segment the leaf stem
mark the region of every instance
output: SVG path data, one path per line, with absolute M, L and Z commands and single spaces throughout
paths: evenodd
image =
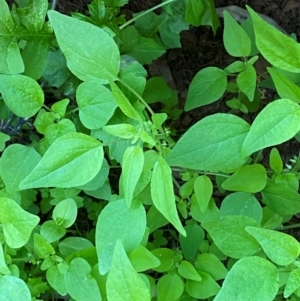
M 143 12 L 142 12 L 130 20 L 121 25 L 119 28 L 121 30 L 133 23 L 138 19 L 143 16 L 150 12 L 155 10 L 167 4 L 177 1 L 178 0 L 168 0 L 155 6 Z
M 297 228 L 300 228 L 300 223 L 296 223 L 298 224 L 286 225 L 288 226 L 283 226 L 278 230 L 285 230 Z
M 138 98 L 144 105 L 150 113 L 152 115 L 154 115 L 155 114 L 151 107 L 147 104 L 145 100 L 130 86 L 125 82 L 119 78 L 118 77 L 118 81 L 124 86 Z

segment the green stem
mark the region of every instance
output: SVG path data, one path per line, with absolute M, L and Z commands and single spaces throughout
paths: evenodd
M 196 170 L 197 173 L 204 175 L 209 175 L 218 176 L 225 177 L 227 178 L 231 176 L 229 175 L 216 173 L 210 172 L 200 171 Z M 182 172 L 185 170 L 181 168 L 172 168 L 171 167 L 172 171 L 178 172 Z
M 178 0 L 168 0 L 155 6 L 143 12 L 142 12 L 130 20 L 126 22 L 118 28 L 121 30 L 133 23 L 138 19 L 143 16 L 150 12 L 155 10 L 165 5 L 173 2 Z
M 72 110 L 67 113 L 66 113 L 64 117 L 65 117 L 72 114 L 73 113 L 77 112 L 78 110 L 79 112 L 79 108 L 76 108 Z
M 151 107 L 147 104 L 143 98 L 130 86 L 125 82 L 119 78 L 118 77 L 118 81 L 137 97 L 144 105 L 150 113 L 152 115 L 154 115 L 155 114 Z
M 297 228 L 300 228 L 300 223 L 298 223 L 296 224 L 284 226 L 283 226 L 278 230 L 285 230 Z

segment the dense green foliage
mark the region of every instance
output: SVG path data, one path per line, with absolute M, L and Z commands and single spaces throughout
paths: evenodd
M 225 68 L 209 67 L 198 71 L 190 85 L 183 110 L 188 111 L 217 101 L 226 102 L 227 111 L 204 117 L 182 134 L 176 132 L 172 125 L 181 115 L 176 92 L 160 77 L 149 78 L 145 66 L 161 56 L 167 49 L 181 47 L 179 32 L 193 26 L 209 25 L 215 33 L 220 23 L 212 0 L 169 0 L 128 20 L 120 12 L 127 0 L 94 0 L 89 6 L 89 15 L 75 13 L 70 17 L 50 9 L 47 0 L 20 0 L 10 9 L 4 0 L 0 0 L 0 154 L 0 301 L 60 300 L 87 301 L 193 301 L 197 300 L 242 301 L 300 300 L 300 249 L 298 241 L 283 230 L 300 226 L 292 223 L 293 216 L 300 212 L 299 178 L 300 160 L 297 153 L 289 162 L 283 162 L 277 147 L 268 148 L 299 137 L 300 125 L 300 81 L 299 44 L 264 21 L 248 6 L 250 17 L 241 26 L 225 10 L 223 42 L 226 50 L 235 60 Z M 263 104 L 261 90 L 264 86 L 277 91 L 279 97 L 267 104 Z M 254 64 L 261 55 L 270 63 L 267 74 L 259 75 Z M 269 160 L 262 160 L 261 151 Z

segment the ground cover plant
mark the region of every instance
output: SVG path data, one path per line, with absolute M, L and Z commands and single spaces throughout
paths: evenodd
M 127 0 L 94 0 L 89 6 L 89 13 L 66 16 L 52 9 L 47 1 L 20 0 L 10 9 L 4 0 L 0 0 L 0 143 L 1 150 L 0 167 L 1 185 L 0 198 L 0 300 L 77 300 L 139 301 L 246 300 L 300 300 L 300 281 L 299 242 L 288 230 L 299 227 L 295 221 L 300 210 L 299 179 L 300 161 L 298 153 L 285 163 L 277 147 L 288 141 L 299 139 L 300 123 L 300 64 L 297 57 L 300 47 L 297 41 L 268 24 L 248 6 L 250 17 L 241 25 L 225 10 L 223 43 L 233 62 L 225 68 L 208 67 L 198 71 L 190 85 L 184 105 L 184 111 L 196 110 L 213 103 L 227 110 L 204 117 L 184 132 L 176 131 L 172 124 L 184 113 L 178 104 L 177 92 L 171 89 L 162 77 L 148 77 L 146 66 L 170 48 L 180 47 L 180 32 L 192 26 L 210 26 L 215 33 L 220 23 L 212 0 L 168 0 L 128 20 L 120 13 Z M 262 56 L 269 64 L 265 74 L 258 74 L 255 63 Z M 262 89 L 273 89 L 278 95 L 271 102 L 264 103 Z

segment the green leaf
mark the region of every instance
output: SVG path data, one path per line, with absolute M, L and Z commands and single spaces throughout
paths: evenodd
M 52 286 L 50 287 L 54 288 L 60 295 L 65 296 L 67 293 L 67 291 L 64 280 L 64 274 L 61 273 L 59 267 L 59 265 L 56 265 L 51 267 L 46 271 L 47 282 Z
M 34 1 L 36 0 L 28 0 L 25 7 L 19 8 L 17 8 L 17 12 L 20 19 L 20 22 L 27 28 L 30 33 L 38 33 L 41 31 L 44 24 L 46 15 L 48 8 L 48 1 L 46 0 Z
M 183 278 L 195 281 L 201 281 L 202 279 L 198 272 L 196 270 L 194 266 L 189 262 L 185 260 L 183 260 L 180 264 L 178 268 L 178 272 Z
M 247 5 L 247 9 L 251 16 L 253 24 L 255 35 L 255 39 L 256 45 L 263 57 L 274 66 L 286 71 L 300 73 L 300 63 L 297 55 L 300 50 L 300 46 L 298 42 L 284 34 L 270 25 L 265 21 L 256 13 L 249 7 Z
M 186 101 L 184 109 L 186 111 L 212 103 L 219 99 L 224 93 L 226 89 L 227 85 L 227 73 L 221 69 L 216 67 L 208 67 L 199 71 L 194 77 L 189 87 Z
M 47 59 L 49 46 L 49 42 L 48 38 L 42 37 L 37 36 L 27 43 L 25 47 L 22 52 L 22 57 L 25 65 L 25 69 L 24 74 L 36 80 L 39 79 L 45 70 L 47 65 Z M 37 2 L 39 1 L 34 1 Z
M 100 80 L 102 84 L 115 80 L 119 71 L 120 61 L 120 54 L 117 46 L 112 37 L 107 34 L 104 30 L 89 23 L 63 15 L 53 10 L 48 10 L 48 16 L 55 33 L 59 46 L 66 58 L 69 69 L 80 79 L 84 81 L 93 80 Z
M 202 223 L 202 227 L 207 231 L 219 249 L 226 255 L 237 259 L 253 255 L 260 250 L 260 246 L 256 240 L 250 235 L 246 232 L 245 227 L 250 226 L 259 227 L 259 223 L 253 219 L 249 217 L 245 216 L 235 216 L 224 216 L 219 218 L 219 220 L 206 221 Z
M 202 1 L 194 0 L 185 0 L 185 15 L 184 17 L 186 22 L 187 22 L 194 26 L 200 26 L 201 24 L 202 15 L 205 9 L 205 6 L 203 2 Z
M 137 130 L 133 125 L 129 124 L 117 124 L 115 125 L 107 125 L 103 127 L 103 130 L 107 133 L 114 136 L 120 137 L 126 139 L 132 139 L 137 132 Z
M 290 264 L 299 256 L 300 252 L 299 242 L 293 237 L 284 233 L 272 230 L 252 227 L 246 227 L 246 231 L 256 239 L 263 249 L 264 251 L 271 261 L 278 265 L 286 266 Z
M 78 251 L 90 248 L 93 248 L 93 244 L 87 239 L 80 237 L 68 237 L 59 243 L 59 250 L 62 255 L 67 256 L 72 254 Z
M 125 202 L 122 198 L 121 200 L 110 202 L 101 212 L 98 218 L 96 229 L 96 242 L 97 254 L 100 262 L 99 267 L 100 274 L 103 275 L 110 269 L 113 253 L 117 239 L 121 240 L 124 247 L 127 252 L 133 251 L 140 243 L 143 237 L 146 227 L 146 214 L 143 205 L 139 202 L 133 202 L 129 209 Z
M 300 287 L 300 269 L 298 268 L 293 270 L 292 270 L 288 278 L 286 285 L 284 289 L 284 294 L 283 292 L 284 298 L 287 298 L 294 293 L 294 291 Z
M 165 48 L 160 45 L 156 43 L 154 39 L 142 37 L 138 32 L 136 28 L 132 26 L 128 26 L 128 27 L 122 30 L 122 37 L 124 53 L 125 53 L 137 59 L 140 64 L 144 65 L 149 64 L 154 60 L 161 56 L 161 55 L 165 53 Z
M 257 81 L 256 75 L 256 71 L 254 67 L 252 66 L 247 66 L 247 69 L 238 74 L 236 81 L 237 84 L 239 89 L 246 95 L 250 102 L 252 102 L 254 100 L 256 88 L 256 79 Z
M 173 191 L 172 172 L 170 167 L 162 157 L 159 157 L 158 160 L 154 166 L 151 179 L 151 194 L 154 206 L 160 211 L 163 215 L 178 231 L 178 232 L 184 236 L 186 236 L 186 233 L 182 225 L 177 212 L 175 200 L 175 196 Z
M 116 102 L 123 113 L 127 116 L 133 119 L 139 120 L 140 121 L 142 120 L 140 115 L 139 114 L 132 105 L 128 99 L 117 85 L 112 81 L 110 83 L 111 90 Z
M 77 206 L 75 202 L 72 198 L 68 198 L 64 200 L 63 200 L 56 205 L 53 211 L 52 216 L 53 220 L 58 224 L 62 225 L 63 227 L 68 228 L 73 225 L 76 219 L 77 215 Z
M 205 170 L 212 172 L 216 172 L 220 171 L 227 172 L 234 171 L 245 163 L 246 159 L 241 157 L 241 147 L 250 128 L 250 125 L 242 119 L 236 116 L 229 114 L 221 114 L 215 114 L 204 118 L 191 127 L 179 140 L 171 151 L 166 157 L 166 161 L 172 166 L 178 166 L 186 168 Z
M 143 98 L 148 104 L 155 103 L 162 100 L 162 99 L 166 99 L 170 97 L 172 92 L 172 90 L 168 85 L 164 79 L 160 77 L 152 77 L 148 80 L 147 80 L 145 89 L 143 93 Z
M 206 300 L 211 297 L 216 295 L 219 292 L 220 288 L 219 284 L 208 274 L 204 272 L 200 271 L 199 272 L 200 277 L 201 275 L 202 281 L 198 282 L 200 281 L 187 280 L 185 288 L 189 295 L 197 299 L 197 300 L 202 299 L 206 299 Z
M 68 188 L 85 184 L 95 177 L 101 168 L 103 157 L 103 149 L 101 143 L 96 139 L 81 133 L 68 133 L 58 138 L 47 150 L 43 157 L 29 175 L 21 182 L 20 187 L 21 189 L 25 189 L 39 187 L 52 187 Z M 78 169 L 78 166 L 84 166 L 84 168 Z
M 278 94 L 281 98 L 286 98 L 294 101 L 299 104 L 300 101 L 300 87 L 293 82 L 285 75 L 277 71 L 276 69 L 272 68 L 267 68 L 270 74 L 275 85 L 276 90 Z
M 270 154 L 269 161 L 269 165 L 271 169 L 277 172 L 281 172 L 283 168 L 283 162 L 279 152 L 277 148 L 272 148 Z
M 49 221 L 44 222 L 41 227 L 40 230 L 40 234 L 50 243 L 56 242 L 57 241 L 63 237 L 66 233 L 66 228 L 52 220 L 47 220 Z
M 182 252 L 184 256 L 187 260 L 194 260 L 197 252 L 200 246 L 204 239 L 205 235 L 203 230 L 198 224 L 194 222 L 193 224 L 189 224 L 186 226 L 184 228 L 186 232 L 186 238 L 181 235 L 179 237 L 179 242 L 182 249 Z
M 263 258 L 255 256 L 243 258 L 236 262 L 229 272 L 223 283 L 222 288 L 213 301 L 236 300 L 251 301 L 256 300 L 273 301 L 277 293 L 279 286 L 278 270 L 274 265 L 267 260 Z
M 161 273 L 170 270 L 174 265 L 175 253 L 173 250 L 166 248 L 159 248 L 151 251 L 154 256 L 160 260 L 160 265 L 157 267 L 153 268 L 153 270 Z
M 16 29 L 15 25 L 9 10 L 8 4 L 4 0 L 0 0 L 0 37 L 1 41 L 0 46 L 0 73 L 7 74 L 16 74 L 24 72 L 24 66 L 17 40 L 14 33 Z
M 205 272 L 210 275 L 213 279 L 217 281 L 225 278 L 228 272 L 224 265 L 216 255 L 212 253 L 203 253 L 198 256 L 195 263 L 195 266 L 198 271 L 202 271 Z
M 43 74 L 43 76 L 50 86 L 53 86 L 57 88 L 61 87 L 66 80 L 67 80 L 70 75 L 70 72 L 67 66 L 65 57 L 62 53 L 60 49 L 57 50 L 49 49 L 47 59 L 47 65 L 46 69 Z
M 160 266 L 160 260 L 153 255 L 148 249 L 141 245 L 140 245 L 129 254 L 129 258 L 134 269 L 138 272 L 146 271 L 147 270 Z
M 0 152 L 4 152 L 3 151 L 5 148 L 5 143 L 10 140 L 10 136 L 5 134 L 1 132 L 0 133 Z
M 39 221 L 39 217 L 28 212 L 23 209 L 14 201 L 6 197 L 0 197 L 0 222 L 2 223 L 4 235 L 6 240 L 7 245 L 12 248 L 19 248 L 23 246 L 28 242 L 32 232 L 34 228 L 38 225 Z
M 31 78 L 24 75 L 0 75 L 0 91 L 7 107 L 15 114 L 20 117 L 31 117 L 37 113 L 42 106 L 44 102 L 44 95 L 43 91 L 37 82 Z
M 259 223 L 261 222 L 263 215 L 263 211 L 261 206 L 259 202 L 253 194 L 245 192 L 235 192 L 237 193 L 232 193 L 226 196 L 223 200 L 221 204 L 220 211 L 220 216 L 233 215 L 242 215 L 250 217 L 257 221 Z
M 152 205 L 148 211 L 147 214 L 147 227 L 149 228 L 149 232 L 151 233 L 157 229 L 168 224 L 168 220 L 157 210 L 155 206 Z
M 70 133 L 74 133 L 76 132 L 76 128 L 73 122 L 69 119 L 63 119 L 56 123 L 52 123 L 47 126 L 44 132 L 45 141 L 50 145 L 54 143 L 58 138 L 66 134 Z
M 0 277 L 0 289 L 1 293 L 0 297 L 0 301 L 14 301 L 18 300 L 27 301 L 32 301 L 31 294 L 28 287 L 25 282 L 21 279 L 10 275 L 5 275 Z
M 156 300 L 161 301 L 175 301 L 179 299 L 182 294 L 184 290 L 184 284 L 180 277 L 176 274 L 166 274 L 159 278 L 156 288 L 158 299 Z
M 41 258 L 46 258 L 50 255 L 54 255 L 55 253 L 55 251 L 52 245 L 43 237 L 39 234 L 38 233 L 34 233 L 34 250 L 40 259 Z
M 293 215 L 300 212 L 300 195 L 297 190 L 293 189 L 288 185 L 284 183 L 271 183 L 266 186 L 266 188 L 261 192 L 263 197 L 263 202 L 268 206 L 270 210 L 280 215 Z
M 270 146 L 280 144 L 294 137 L 300 129 L 300 106 L 293 101 L 286 99 L 281 99 L 273 101 L 269 104 L 257 115 L 245 140 L 242 147 L 242 153 L 247 156 L 258 150 L 260 150 Z
M 144 154 L 142 148 L 138 146 L 133 146 L 128 148 L 127 148 L 125 152 L 123 157 L 122 168 L 122 182 L 124 194 L 125 202 L 129 208 L 131 204 L 133 199 L 133 194 L 142 172 L 144 164 Z
M 121 301 L 150 301 L 150 293 L 145 283 L 132 266 L 127 256 L 121 241 L 117 239 L 114 249 L 111 268 L 108 274 L 106 288 L 108 300 Z
M 12 144 L 7 147 L 2 154 L 0 159 L 0 163 L 1 177 L 6 187 L 7 191 L 18 191 L 20 184 L 27 175 L 31 172 L 41 159 L 41 156 L 36 152 L 34 148 L 18 144 Z
M 112 116 L 117 106 L 117 104 L 110 90 L 109 90 L 101 84 L 101 81 L 88 81 L 80 84 L 76 91 L 76 98 L 78 105 L 79 111 L 79 115 L 80 119 L 84 126 L 90 129 L 96 129 L 106 125 L 109 120 Z
M 64 275 L 64 280 L 66 289 L 70 296 L 77 301 L 86 301 L 87 299 L 93 301 L 100 301 L 102 300 L 98 285 L 95 279 L 91 275 L 91 268 L 87 261 L 82 258 L 76 258 L 71 261 L 70 266 L 68 270 Z
M 5 275 L 12 274 L 6 263 L 6 261 L 3 250 L 2 244 L 0 244 L 0 273 Z
M 223 40 L 226 51 L 232 56 L 235 57 L 244 57 L 249 55 L 251 51 L 251 42 L 248 36 L 244 30 L 226 10 L 223 12 L 224 20 L 224 27 Z
M 245 165 L 240 168 L 233 174 L 224 181 L 221 185 L 223 189 L 233 191 L 242 191 L 252 193 L 256 193 L 264 189 L 267 183 L 267 174 L 265 168 L 260 164 L 254 164 L 250 165 Z
M 205 212 L 209 203 L 213 190 L 212 182 L 211 182 L 210 178 L 205 175 L 197 177 L 194 183 L 194 189 L 197 201 L 199 205 L 201 212 Z

